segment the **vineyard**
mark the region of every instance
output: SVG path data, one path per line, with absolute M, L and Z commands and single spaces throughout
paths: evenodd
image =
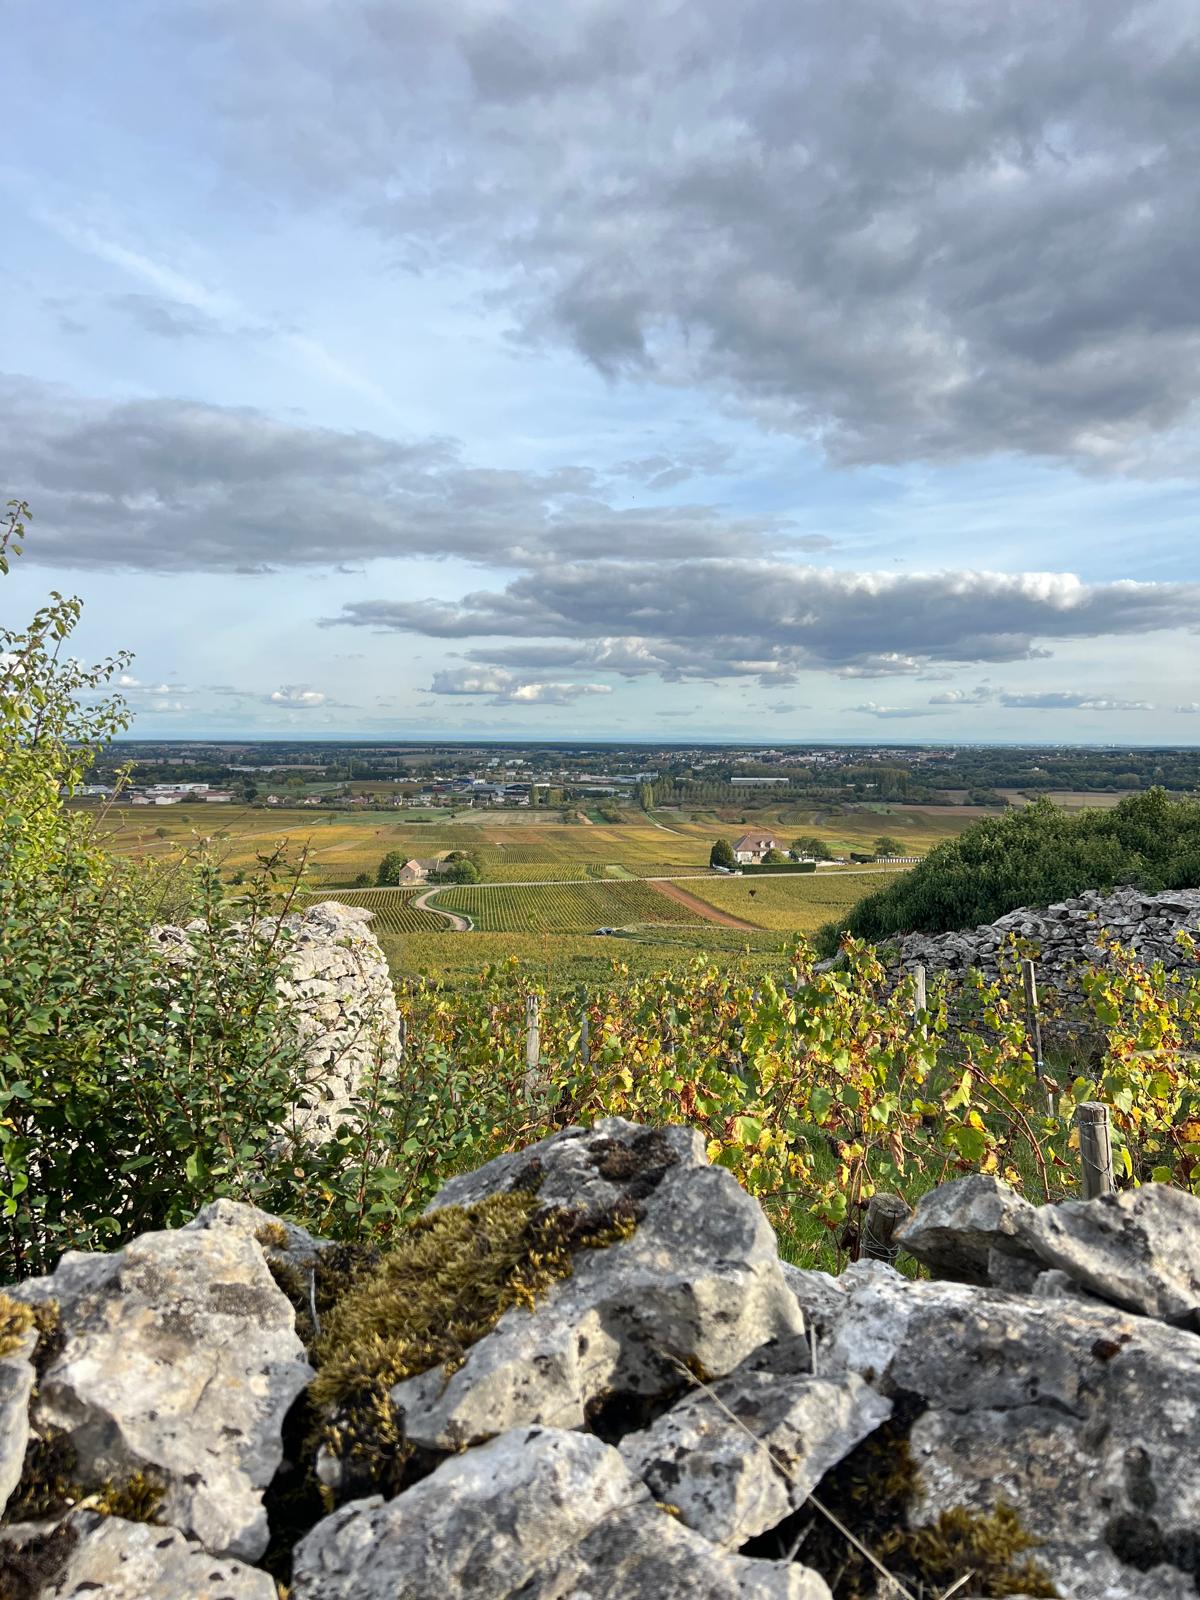
M 586 931 L 601 926 L 621 927 L 638 923 L 704 923 L 701 916 L 659 894 L 652 886 L 639 880 L 605 882 L 593 881 L 540 886 L 492 885 L 450 888 L 439 892 L 432 904 L 469 916 L 481 932 L 513 933 Z
M 809 933 L 855 904 L 863 895 L 878 886 L 874 874 L 855 873 L 842 876 L 833 872 L 798 876 L 771 876 L 737 877 L 688 880 L 683 886 L 692 894 L 715 907 L 764 929 Z
M 306 903 L 311 904 L 324 899 L 336 898 L 341 903 L 366 906 L 372 911 L 372 928 L 378 935 L 397 934 L 436 933 L 447 929 L 446 921 L 432 912 L 413 906 L 411 902 L 418 891 L 397 890 L 357 893 L 353 891 L 340 891 L 334 896 L 318 893 L 306 897 Z
M 532 983 L 501 962 L 465 988 L 408 980 L 397 987 L 410 1050 L 408 1091 L 437 1126 L 411 1179 L 413 1205 L 440 1176 L 537 1137 L 553 1126 L 607 1114 L 690 1123 L 703 1131 L 711 1159 L 727 1167 L 767 1206 L 789 1256 L 808 1265 L 835 1266 L 857 1252 L 862 1206 L 877 1188 L 897 1192 L 909 1203 L 946 1178 L 974 1171 L 994 1174 L 1040 1201 L 1075 1193 L 1074 1107 L 1088 1099 L 1110 1106 L 1118 1183 L 1160 1181 L 1200 1189 L 1200 976 L 1140 967 L 1131 952 L 1113 951 L 1085 974 L 1076 1025 L 1060 1038 L 1045 1066 L 1038 1068 L 1027 1023 L 1016 955 L 998 982 L 969 981 L 956 993 L 933 980 L 922 1010 L 911 978 L 892 984 L 868 949 L 852 946 L 846 972 L 817 973 L 803 944 L 767 976 L 750 956 L 725 956 L 635 975 L 620 967 L 588 984 Z M 539 991 L 542 1082 L 536 1095 L 527 1086 L 526 994 Z M 1054 999 L 1043 995 L 1043 1020 L 1055 1031 L 1064 1019 Z M 477 942 L 463 937 L 446 943 L 463 950 Z

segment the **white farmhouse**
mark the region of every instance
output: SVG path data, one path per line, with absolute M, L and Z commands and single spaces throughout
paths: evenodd
M 761 863 L 766 854 L 770 851 L 778 848 L 777 840 L 771 835 L 755 833 L 746 833 L 732 845 L 735 860 L 741 865 Z

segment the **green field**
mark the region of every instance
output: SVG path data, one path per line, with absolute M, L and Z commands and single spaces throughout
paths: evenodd
M 476 978 L 487 967 L 515 966 L 523 981 L 558 988 L 565 982 L 611 984 L 622 971 L 643 976 L 684 968 L 698 960 L 713 961 L 725 970 L 755 977 L 770 972 L 782 975 L 785 969 L 785 937 L 776 933 L 743 933 L 713 925 L 649 925 L 605 939 L 578 933 L 546 934 L 501 933 L 380 935 L 380 941 L 396 978 L 430 977 L 456 984 Z
M 252 866 L 256 856 L 286 839 L 294 849 L 308 848 L 312 883 L 317 887 L 349 888 L 361 872 L 373 877 L 382 857 L 394 849 L 423 859 L 458 848 L 478 857 L 486 880 L 577 879 L 610 866 L 621 866 L 637 878 L 706 870 L 710 846 L 717 836 L 735 837 L 748 827 L 773 830 L 786 845 L 798 833 L 817 833 L 838 853 L 867 849 L 881 830 L 896 835 L 914 855 L 957 833 L 980 813 L 966 809 L 901 807 L 839 812 L 795 808 L 765 813 L 659 813 L 652 819 L 634 810 L 623 824 L 562 823 L 557 813 L 470 811 L 424 823 L 406 812 L 327 813 L 301 807 L 268 808 L 197 803 L 158 808 L 115 807 L 98 815 L 99 825 L 118 852 L 144 858 L 169 858 L 206 840 L 230 869 Z
M 468 916 L 481 932 L 518 934 L 590 931 L 597 927 L 652 923 L 703 924 L 704 917 L 658 893 L 650 884 L 634 881 L 567 883 L 545 886 L 511 885 L 481 885 L 440 890 L 431 903 Z

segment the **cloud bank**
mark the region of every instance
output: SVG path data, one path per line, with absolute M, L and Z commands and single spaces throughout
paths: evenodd
M 295 7 L 289 0 L 206 0 L 211 47 L 238 66 L 217 76 L 227 158 L 246 179 L 305 204 L 347 206 L 412 271 L 471 263 L 499 276 L 517 338 L 568 345 L 612 377 L 706 387 L 768 423 L 810 438 L 838 462 L 886 462 L 1019 452 L 1104 467 L 1176 463 L 1200 392 L 1200 308 L 1190 288 L 1200 239 L 1200 172 L 1194 135 L 1200 59 L 1189 0 L 1061 0 L 1035 17 L 1022 5 L 860 0 L 747 0 L 733 9 L 719 0 L 595 0 L 568 7 L 546 0 L 499 8 L 469 0 L 411 0 L 401 20 L 384 6 Z

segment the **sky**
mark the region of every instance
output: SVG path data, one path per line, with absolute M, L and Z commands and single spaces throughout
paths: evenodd
M 0 0 L 6 91 L 0 158 L 0 492 L 32 506 L 27 552 L 0 590 L 0 624 L 17 628 L 52 587 L 84 597 L 79 654 L 136 653 L 122 684 L 137 736 L 978 741 L 1190 744 L 1200 737 L 1196 513 L 1200 463 L 1200 16 L 1191 0 L 819 0 L 54 0 Z

